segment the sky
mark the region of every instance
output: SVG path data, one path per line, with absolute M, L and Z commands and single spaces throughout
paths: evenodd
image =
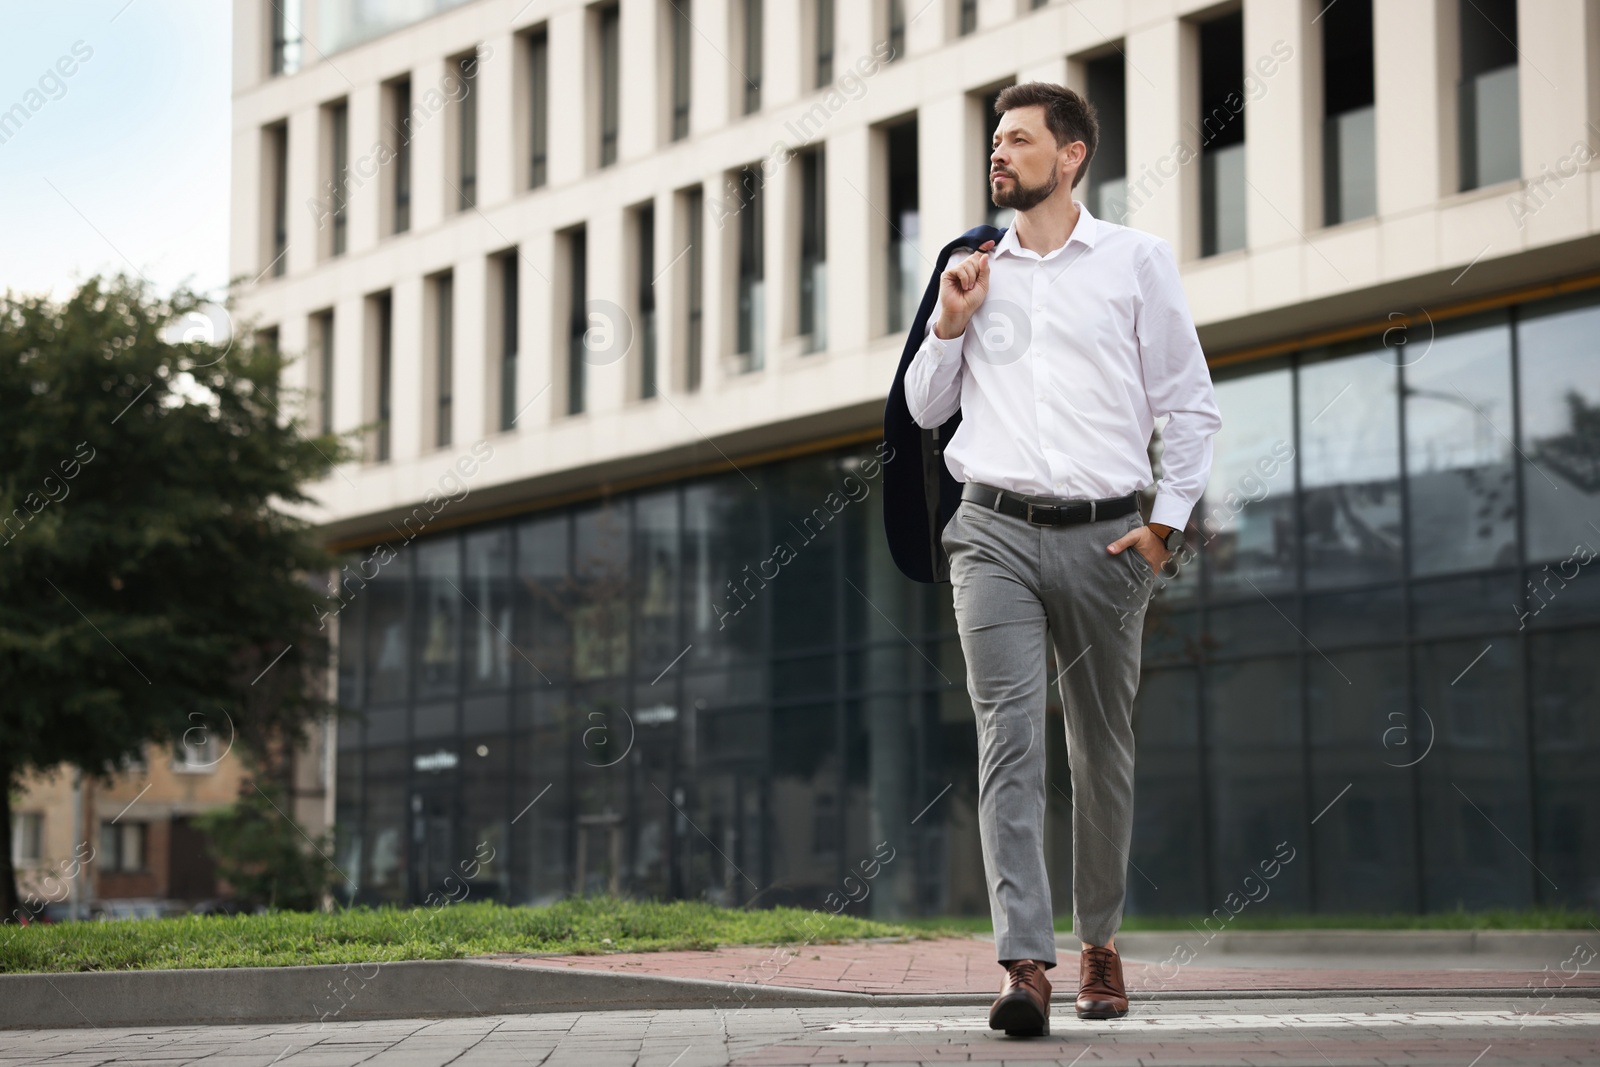
M 0 217 L 0 290 L 66 296 L 84 279 L 102 273 L 141 273 L 163 294 L 182 284 L 219 296 L 227 281 L 232 0 L 0 0 Z M 29 114 L 19 124 L 17 105 Z

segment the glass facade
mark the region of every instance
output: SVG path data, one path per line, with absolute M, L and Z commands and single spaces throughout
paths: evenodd
M 1202 914 L 1219 906 L 1261 862 L 1290 855 L 1261 910 L 1371 912 L 1600 902 L 1600 580 L 1588 572 L 1600 534 L 1600 297 L 1586 295 L 1451 320 L 1401 346 L 1377 338 L 1215 369 L 1223 417 L 1210 484 L 1188 531 L 1193 556 L 1157 589 L 1147 620 L 1139 702 L 1136 821 L 1128 887 L 1130 914 Z M 876 442 L 866 442 L 398 542 L 376 577 L 348 589 L 340 623 L 339 701 L 358 714 L 339 729 L 337 859 L 363 901 L 418 901 L 485 854 L 475 893 L 522 904 L 596 890 L 747 905 L 817 905 L 884 842 L 895 851 L 859 911 L 873 915 L 987 913 L 976 813 L 976 740 L 948 587 L 905 581 L 887 556 Z M 1047 855 L 1057 913 L 1070 913 L 1070 791 L 1060 710 L 1052 694 Z

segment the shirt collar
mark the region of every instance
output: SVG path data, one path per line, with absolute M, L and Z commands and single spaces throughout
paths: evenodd
M 1093 249 L 1097 236 L 1099 223 L 1082 201 L 1074 200 L 1080 214 L 1076 225 L 1063 246 L 1076 242 Z M 1013 225 L 1008 227 L 1000 242 L 996 246 L 993 254 L 997 256 L 1004 252 L 1034 256 L 1035 254 L 1023 248 L 1016 237 L 1016 229 Z M 1057 249 L 1036 258 L 1045 259 L 1056 254 L 1061 249 Z

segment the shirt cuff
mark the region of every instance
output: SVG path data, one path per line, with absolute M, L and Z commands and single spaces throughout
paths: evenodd
M 1149 522 L 1164 525 L 1180 531 L 1186 528 L 1193 506 L 1170 494 L 1158 490 L 1156 498 L 1153 504 Z
M 947 339 L 939 337 L 935 331 L 936 319 L 930 319 L 925 337 L 924 347 L 933 353 L 936 362 L 943 363 L 960 353 L 965 336 L 964 332 L 956 337 Z

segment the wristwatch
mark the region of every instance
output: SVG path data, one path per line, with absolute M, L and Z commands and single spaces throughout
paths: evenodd
M 1168 533 L 1162 537 L 1163 543 L 1169 555 L 1175 555 L 1184 543 L 1184 534 L 1182 529 L 1176 528 L 1168 528 Z

